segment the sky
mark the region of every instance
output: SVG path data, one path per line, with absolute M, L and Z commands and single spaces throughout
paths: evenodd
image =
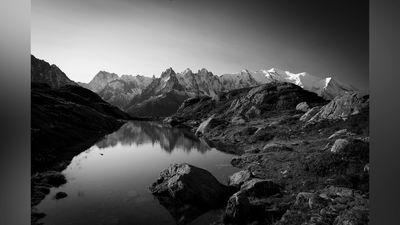
M 103 70 L 120 74 L 140 75 L 157 77 L 170 66 L 178 73 L 189 67 L 194 71 L 205 68 L 217 75 L 239 72 L 244 69 L 252 71 L 263 69 L 278 68 L 296 73 L 305 72 L 321 77 L 333 77 L 341 81 L 350 83 L 362 89 L 369 89 L 369 14 L 368 1 L 272 0 L 150 0 L 31 0 L 31 53 L 36 57 L 57 65 L 73 81 L 89 82 L 99 70 Z

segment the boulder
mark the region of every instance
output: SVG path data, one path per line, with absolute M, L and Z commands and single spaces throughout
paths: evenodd
M 337 139 L 334 143 L 330 150 L 333 153 L 338 153 L 343 151 L 350 143 L 348 140 L 344 139 Z
M 327 138 L 329 139 L 333 139 L 339 136 L 348 135 L 352 135 L 352 133 L 348 132 L 347 129 L 342 129 L 338 131 L 333 134 L 329 137 Z
M 275 183 L 271 180 L 268 180 L 255 178 L 246 182 L 241 186 L 240 191 L 244 192 L 247 196 L 256 197 L 268 197 L 272 195 L 276 194 L 280 192 L 280 186 Z
M 250 208 L 250 203 L 248 198 L 244 192 L 239 191 L 231 196 L 229 199 L 225 210 L 224 219 L 227 222 L 231 222 L 242 223 L 247 219 L 251 209 Z
M 244 170 L 237 172 L 233 174 L 233 175 L 229 177 L 229 183 L 228 181 L 229 186 L 237 187 L 238 188 L 243 184 L 250 179 L 251 179 L 252 175 L 250 171 L 248 170 Z
M 243 118 L 239 116 L 236 116 L 231 119 L 231 123 L 234 125 L 240 125 L 245 123 L 246 122 Z
M 165 196 L 176 202 L 194 204 L 203 207 L 215 208 L 225 202 L 228 198 L 230 193 L 228 187 L 218 182 L 218 180 L 209 172 L 203 169 L 184 163 L 180 164 L 173 164 L 169 167 L 161 172 L 157 181 L 150 186 L 150 191 L 157 196 Z
M 306 112 L 309 110 L 309 104 L 308 106 L 307 102 L 303 102 L 299 103 L 296 107 L 296 110 Z
M 54 195 L 54 199 L 58 199 L 56 200 L 64 198 L 68 196 L 67 193 L 63 192 L 57 192 L 55 196 Z
M 177 224 L 186 224 L 203 214 L 211 209 L 218 208 L 225 204 L 229 197 L 234 191 L 230 187 L 220 184 L 212 174 L 205 170 L 185 163 L 180 164 L 173 164 L 161 172 L 159 177 L 156 182 L 152 184 L 149 188 L 152 193 L 158 199 L 159 203 L 165 207 L 176 221 Z
M 163 122 L 168 124 L 172 126 L 175 126 L 181 123 L 180 122 L 177 118 L 170 116 L 172 117 L 166 117 L 163 121 Z
M 239 224 L 243 224 L 247 221 L 251 221 L 256 219 L 268 217 L 268 209 L 270 210 L 272 199 L 270 199 L 271 196 L 280 193 L 280 187 L 276 184 L 269 180 L 265 180 L 254 178 L 254 179 L 247 181 L 241 186 L 240 190 L 230 197 L 227 204 L 225 211 L 224 218 L 225 222 Z

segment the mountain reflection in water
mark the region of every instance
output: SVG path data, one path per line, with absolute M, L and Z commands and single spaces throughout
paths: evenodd
M 130 121 L 125 124 L 117 131 L 106 136 L 90 148 L 74 157 L 63 173 L 67 179 L 67 183 L 57 188 L 51 188 L 50 192 L 42 202 L 37 206 L 37 210 L 47 215 L 39 222 L 45 225 L 53 225 L 116 224 L 120 225 L 141 224 L 176 224 L 183 216 L 188 219 L 183 223 L 198 224 L 208 224 L 219 218 L 220 214 L 215 211 L 204 212 L 194 215 L 185 215 L 186 210 L 176 214 L 173 208 L 162 205 L 150 192 L 148 187 L 157 180 L 161 171 L 173 163 L 187 163 L 207 170 L 211 173 L 222 183 L 227 184 L 228 176 L 239 170 L 229 165 L 233 155 L 211 148 L 187 130 L 169 127 L 157 122 L 140 121 Z M 59 200 L 53 199 L 57 192 L 65 192 L 67 197 Z
M 125 124 L 117 131 L 107 136 L 95 145 L 100 148 L 114 147 L 119 143 L 122 145 L 141 145 L 150 143 L 154 144 L 159 143 L 162 149 L 170 153 L 176 149 L 181 149 L 186 152 L 189 152 L 193 150 L 203 153 L 210 150 L 210 149 L 205 142 L 199 139 L 189 131 L 183 129 L 166 126 L 157 122 L 145 122 L 140 121 L 136 122 L 129 122 Z

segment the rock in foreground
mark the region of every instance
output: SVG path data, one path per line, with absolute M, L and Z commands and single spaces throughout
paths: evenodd
M 192 203 L 206 207 L 213 207 L 223 204 L 226 199 L 227 199 L 228 187 L 223 185 L 209 172 L 203 169 L 184 163 L 180 164 L 173 164 L 169 167 L 161 172 L 160 176 L 156 182 L 151 185 L 150 190 L 154 195 L 167 196 L 177 201 L 180 201 L 184 203 Z
M 170 213 L 176 220 L 178 224 L 185 224 L 209 210 L 223 206 L 232 193 L 228 187 L 218 182 L 218 180 L 209 172 L 203 169 L 184 163 L 180 164 L 173 164 L 169 167 L 161 172 L 158 180 L 149 187 L 150 191 L 157 197 L 159 201 Z

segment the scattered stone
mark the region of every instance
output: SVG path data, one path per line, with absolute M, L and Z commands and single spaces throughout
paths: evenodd
M 33 178 L 36 182 L 38 179 L 40 183 L 48 184 L 54 187 L 58 187 L 66 183 L 66 179 L 64 175 L 59 172 L 55 171 L 46 171 L 48 172 L 41 173 L 37 175 L 37 176 Z
M 236 116 L 231 119 L 231 123 L 234 125 L 240 125 L 245 124 L 245 120 L 242 118 L 238 116 Z
M 176 125 L 180 124 L 180 120 L 179 122 L 175 117 L 170 116 L 172 117 L 166 117 L 163 121 L 163 122 L 172 126 L 176 126 Z
M 369 163 L 365 165 L 364 168 L 364 172 L 369 173 L 370 168 Z
M 238 188 L 244 183 L 250 179 L 251 179 L 252 175 L 249 170 L 243 170 L 238 172 L 237 172 L 230 176 L 228 184 L 229 184 L 229 186 L 237 187 Z
M 56 200 L 64 198 L 68 196 L 67 193 L 63 192 L 57 192 L 55 196 L 54 195 L 54 199 L 58 199 Z
M 296 110 L 306 112 L 309 110 L 309 106 L 306 102 L 302 102 L 300 103 L 296 106 Z
M 362 141 L 363 142 L 370 143 L 370 137 L 359 137 L 355 139 Z

